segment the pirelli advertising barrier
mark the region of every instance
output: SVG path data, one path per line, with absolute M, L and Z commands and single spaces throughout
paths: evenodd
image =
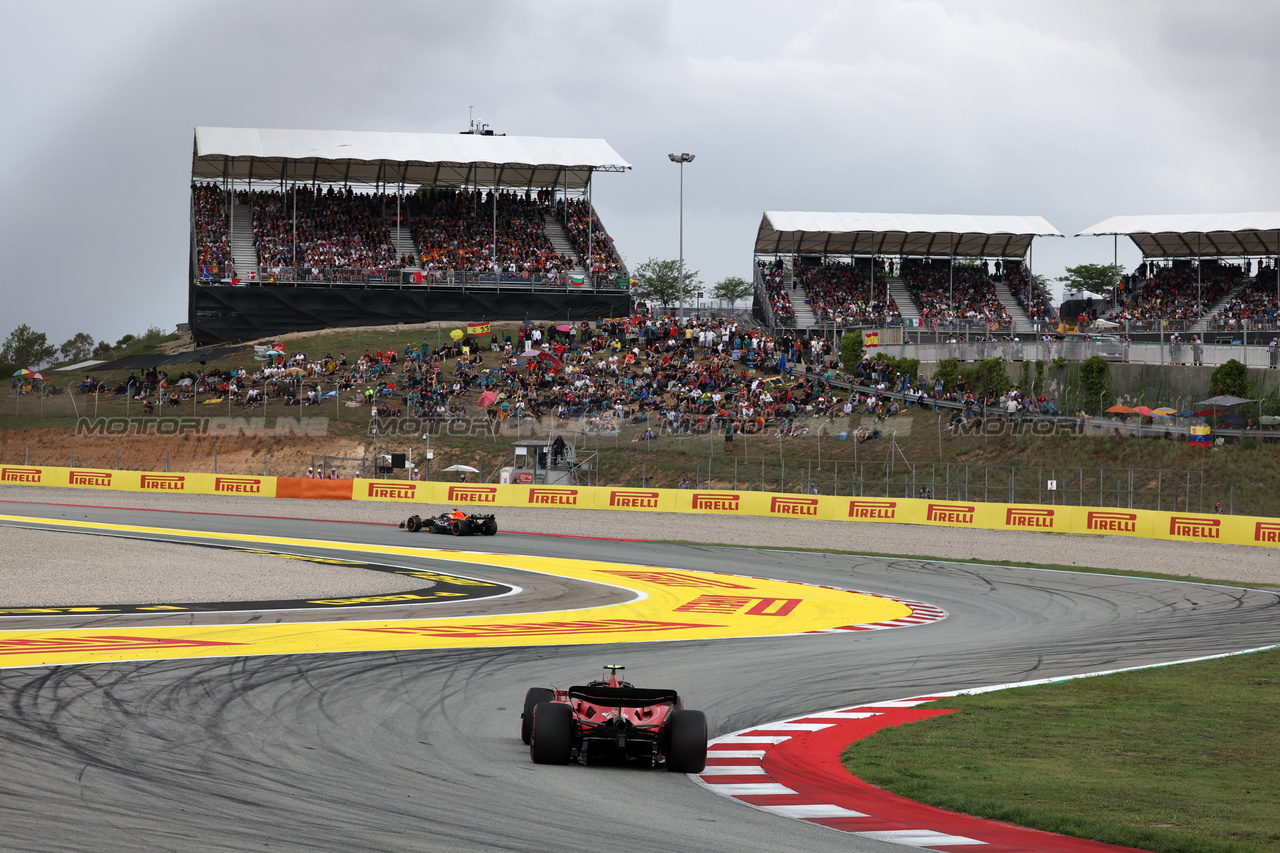
M 692 513 L 908 524 L 999 530 L 1027 530 L 1280 547 L 1280 519 L 1091 507 L 1026 505 L 896 498 L 892 499 L 794 495 L 732 490 L 649 489 L 575 486 L 498 485 L 370 480 L 324 480 L 212 474 L 181 474 L 36 466 L 0 466 L 0 484 L 111 489 L 127 491 L 352 500 L 474 507 L 538 507 Z

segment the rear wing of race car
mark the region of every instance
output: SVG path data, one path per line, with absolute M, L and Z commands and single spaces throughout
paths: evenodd
M 574 686 L 569 688 L 568 694 L 571 699 L 579 699 L 596 705 L 620 707 L 644 707 L 669 702 L 678 704 L 680 700 L 675 690 L 625 687 L 591 686 Z

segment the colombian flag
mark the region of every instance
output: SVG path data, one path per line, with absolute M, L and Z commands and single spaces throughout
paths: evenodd
M 481 335 L 490 333 L 490 322 L 480 322 L 478 323 L 467 323 L 467 333 L 473 335 Z

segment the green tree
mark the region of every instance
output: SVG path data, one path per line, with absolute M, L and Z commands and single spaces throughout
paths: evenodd
M 679 260 L 660 260 L 651 258 L 637 266 L 634 272 L 636 283 L 632 293 L 638 298 L 659 303 L 664 306 L 674 306 L 680 304 L 682 300 L 688 300 L 692 292 L 696 291 L 701 284 L 698 271 L 689 269 L 686 264 L 682 277 Z
M 68 361 L 82 361 L 88 359 L 92 355 L 94 344 L 93 338 L 87 333 L 81 332 L 64 342 L 59 349 L 61 356 Z
M 864 348 L 863 336 L 860 330 L 843 333 L 840 344 L 840 352 L 843 369 L 847 372 L 852 372 L 858 364 Z
M 0 350 L 0 361 L 6 366 L 12 366 L 8 373 L 21 368 L 35 369 L 52 360 L 57 352 L 57 347 L 49 344 L 45 334 L 35 332 L 24 323 L 10 333 Z
M 1100 356 L 1094 356 L 1082 362 L 1079 369 L 1080 392 L 1083 397 L 1079 406 L 1086 411 L 1095 410 L 1100 414 L 1114 402 L 1110 380 L 1110 371 L 1108 362 Z
M 734 304 L 753 295 L 755 285 L 738 276 L 728 276 L 715 284 L 711 294 L 716 298 Z
M 1212 372 L 1211 380 L 1216 394 L 1229 395 L 1249 399 L 1254 398 L 1254 391 L 1253 384 L 1250 380 L 1246 366 L 1235 359 L 1230 359 Z
M 1124 272 L 1123 266 L 1117 265 L 1085 264 L 1066 268 L 1065 274 L 1057 279 L 1069 290 L 1083 290 L 1100 295 L 1110 295 L 1114 287 Z

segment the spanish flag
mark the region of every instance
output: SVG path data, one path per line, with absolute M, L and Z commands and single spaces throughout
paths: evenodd
M 473 335 L 481 335 L 490 333 L 490 322 L 481 322 L 479 323 L 467 323 L 467 333 Z
M 865 347 L 878 347 L 879 343 L 879 332 L 864 332 L 863 338 Z

